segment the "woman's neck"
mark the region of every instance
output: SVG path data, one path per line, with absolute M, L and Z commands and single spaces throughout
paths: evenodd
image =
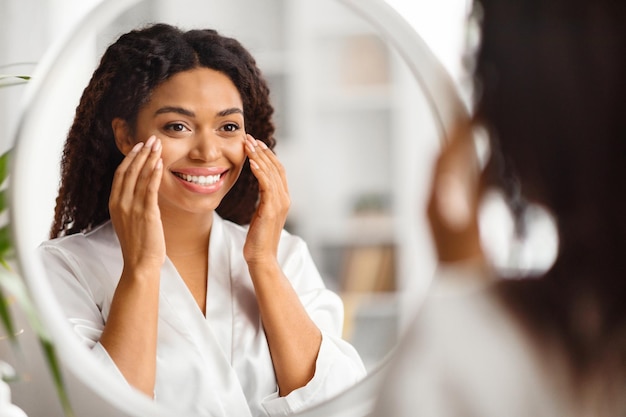
M 187 256 L 199 253 L 206 253 L 208 246 L 209 238 L 213 222 L 213 212 L 198 214 L 191 214 L 171 216 L 162 212 L 161 215 L 166 245 L 166 249 L 168 257 L 181 256 Z

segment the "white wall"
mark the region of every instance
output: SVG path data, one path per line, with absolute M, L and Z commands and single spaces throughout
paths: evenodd
M 466 76 L 461 59 L 466 43 L 466 19 L 471 9 L 471 0 L 384 0 L 404 16 L 407 20 L 416 30 L 428 45 L 449 73 L 461 92 L 464 92 L 466 88 L 464 82 Z

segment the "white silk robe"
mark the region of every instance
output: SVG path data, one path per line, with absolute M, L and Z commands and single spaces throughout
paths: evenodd
M 155 400 L 183 416 L 276 416 L 287 415 L 329 398 L 364 377 L 365 370 L 360 357 L 352 346 L 340 338 L 343 321 L 343 306 L 339 296 L 326 289 L 304 241 L 283 231 L 278 252 L 279 262 L 309 315 L 322 332 L 322 341 L 313 378 L 308 384 L 284 397 L 279 397 L 276 379 L 252 283 L 242 254 L 247 228 L 224 220 L 215 213 L 210 239 L 208 285 L 205 317 L 172 263 L 167 259 L 161 270 Z M 74 331 L 92 350 L 96 357 L 125 383 L 124 378 L 99 341 L 123 266 L 121 250 L 112 225 L 108 222 L 87 234 L 78 234 L 47 241 L 40 246 L 39 250 L 60 303 Z

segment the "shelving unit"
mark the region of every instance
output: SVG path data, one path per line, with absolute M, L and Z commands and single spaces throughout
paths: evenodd
M 295 232 L 306 240 L 327 284 L 343 296 L 346 314 L 344 336 L 353 343 L 362 356 L 368 368 L 374 366 L 394 345 L 399 334 L 395 268 L 387 269 L 384 276 L 373 270 L 385 260 L 394 264 L 396 239 L 394 227 L 393 186 L 394 170 L 393 149 L 398 133 L 394 127 L 398 117 L 407 117 L 407 113 L 399 112 L 395 98 L 398 68 L 404 64 L 367 24 L 336 1 L 291 0 L 288 6 L 286 28 L 287 37 L 286 52 L 292 71 L 286 76 L 288 101 L 292 106 L 287 123 L 289 135 L 284 141 L 280 136 L 277 151 L 287 169 L 292 197 L 291 224 Z M 374 207 L 359 209 L 360 202 L 368 198 L 375 201 Z M 367 288 L 367 279 L 373 287 Z

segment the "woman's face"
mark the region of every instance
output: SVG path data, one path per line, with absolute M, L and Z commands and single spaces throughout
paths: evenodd
M 202 214 L 214 210 L 238 179 L 246 157 L 244 152 L 245 130 L 242 100 L 236 87 L 228 77 L 220 72 L 205 68 L 197 68 L 176 74 L 155 89 L 149 102 L 141 108 L 138 114 L 134 138 L 134 142 L 145 141 L 153 134 L 162 141 L 163 176 L 159 191 L 159 203 L 162 214 Z

